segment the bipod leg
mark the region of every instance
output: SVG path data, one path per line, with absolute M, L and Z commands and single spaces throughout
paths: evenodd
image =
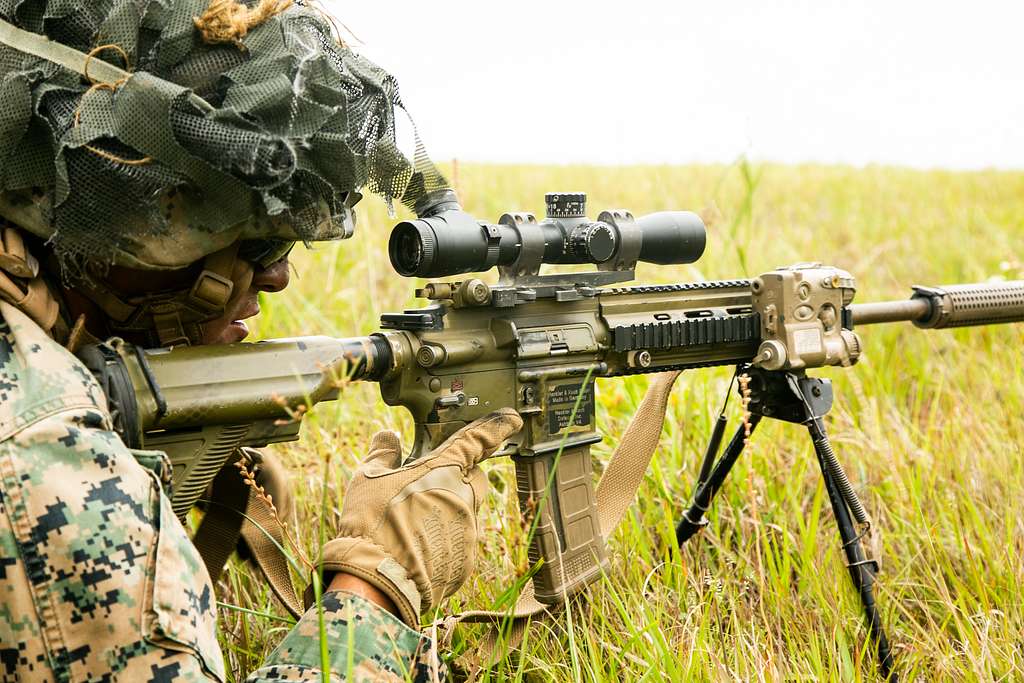
M 888 681 L 897 681 L 892 669 L 893 659 L 876 604 L 873 590 L 877 565 L 876 561 L 867 559 L 860 542 L 861 535 L 856 532 L 848 502 L 849 498 L 844 492 L 834 470 L 838 466 L 822 419 L 809 413 L 807 424 L 839 531 L 851 579 L 858 592 L 864 609 L 869 636 L 876 643 L 880 673 Z
M 720 488 L 726 477 L 742 452 L 747 438 L 745 426 L 741 425 L 736 431 L 722 456 L 715 465 L 709 476 L 703 481 L 699 481 L 693 497 L 693 504 L 684 512 L 676 530 L 676 539 L 680 547 L 699 530 L 708 524 L 703 515 L 709 508 L 713 498 Z M 753 414 L 748 419 L 751 434 L 761 419 L 761 415 Z M 706 471 L 706 465 L 701 472 Z

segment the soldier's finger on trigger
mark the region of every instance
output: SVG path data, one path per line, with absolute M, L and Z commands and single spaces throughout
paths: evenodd
M 439 450 L 439 455 L 447 461 L 460 465 L 464 471 L 489 457 L 507 439 L 522 428 L 522 419 L 514 409 L 506 408 L 490 414 L 456 432 Z

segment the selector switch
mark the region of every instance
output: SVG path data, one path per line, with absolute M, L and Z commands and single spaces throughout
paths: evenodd
M 435 400 L 434 404 L 436 409 L 455 408 L 461 406 L 466 403 L 466 397 L 464 393 L 460 392 L 458 393 L 441 397 Z

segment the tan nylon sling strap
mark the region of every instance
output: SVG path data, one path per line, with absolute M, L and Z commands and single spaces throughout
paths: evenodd
M 657 374 L 652 381 L 642 402 L 622 437 L 599 482 L 596 490 L 597 506 L 602 533 L 607 540 L 616 528 L 635 498 L 660 439 L 664 424 L 670 393 L 681 370 Z
M 681 371 L 672 371 L 655 375 L 644 398 L 622 437 L 598 484 L 596 492 L 598 513 L 603 538 L 609 538 L 632 503 L 659 442 L 671 391 Z M 507 611 L 467 611 L 436 622 L 428 630 L 437 643 L 438 629 L 442 630 L 441 638 L 447 643 L 456 624 L 464 621 L 468 623 L 490 622 L 493 626 L 487 631 L 477 653 L 468 664 L 473 679 L 480 670 L 494 665 L 494 656 L 502 639 L 506 644 L 505 650 L 518 646 L 525 634 L 531 617 L 552 613 L 557 606 L 545 605 L 537 601 L 531 583 L 526 585 L 514 607 Z M 501 639 L 501 624 L 508 625 L 508 633 Z
M 211 500 L 192 540 L 202 559 L 213 583 L 217 583 L 229 557 L 235 550 L 240 533 L 243 517 L 249 498 L 249 488 L 230 461 L 219 470 L 212 483 Z
M 305 610 L 303 603 L 295 591 L 289 568 L 289 563 L 282 550 L 285 546 L 286 540 L 280 523 L 269 507 L 264 499 L 250 492 L 246 516 L 241 529 L 241 537 L 246 541 L 254 560 L 260 568 L 272 591 L 278 599 L 296 619 L 301 618 Z
M 217 581 L 229 557 L 236 547 L 240 537 L 245 540 L 254 560 L 266 579 L 275 596 L 295 618 L 300 618 L 305 611 L 292 582 L 288 561 L 283 551 L 286 542 L 281 524 L 264 499 L 254 493 L 245 482 L 236 468 L 229 463 L 225 465 L 214 479 L 212 499 L 218 503 L 209 506 L 193 538 L 193 542 L 200 554 L 213 582 Z

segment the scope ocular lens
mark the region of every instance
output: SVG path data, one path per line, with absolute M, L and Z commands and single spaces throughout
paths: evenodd
M 389 242 L 389 256 L 393 266 L 402 276 L 421 276 L 421 271 L 430 268 L 431 264 L 427 261 L 432 255 L 424 243 L 423 229 L 430 230 L 429 226 L 417 226 L 418 221 L 400 223 L 392 232 Z
M 420 264 L 422 260 L 422 246 L 417 235 L 406 232 L 399 235 L 398 250 L 398 258 L 408 269 L 415 270 Z

